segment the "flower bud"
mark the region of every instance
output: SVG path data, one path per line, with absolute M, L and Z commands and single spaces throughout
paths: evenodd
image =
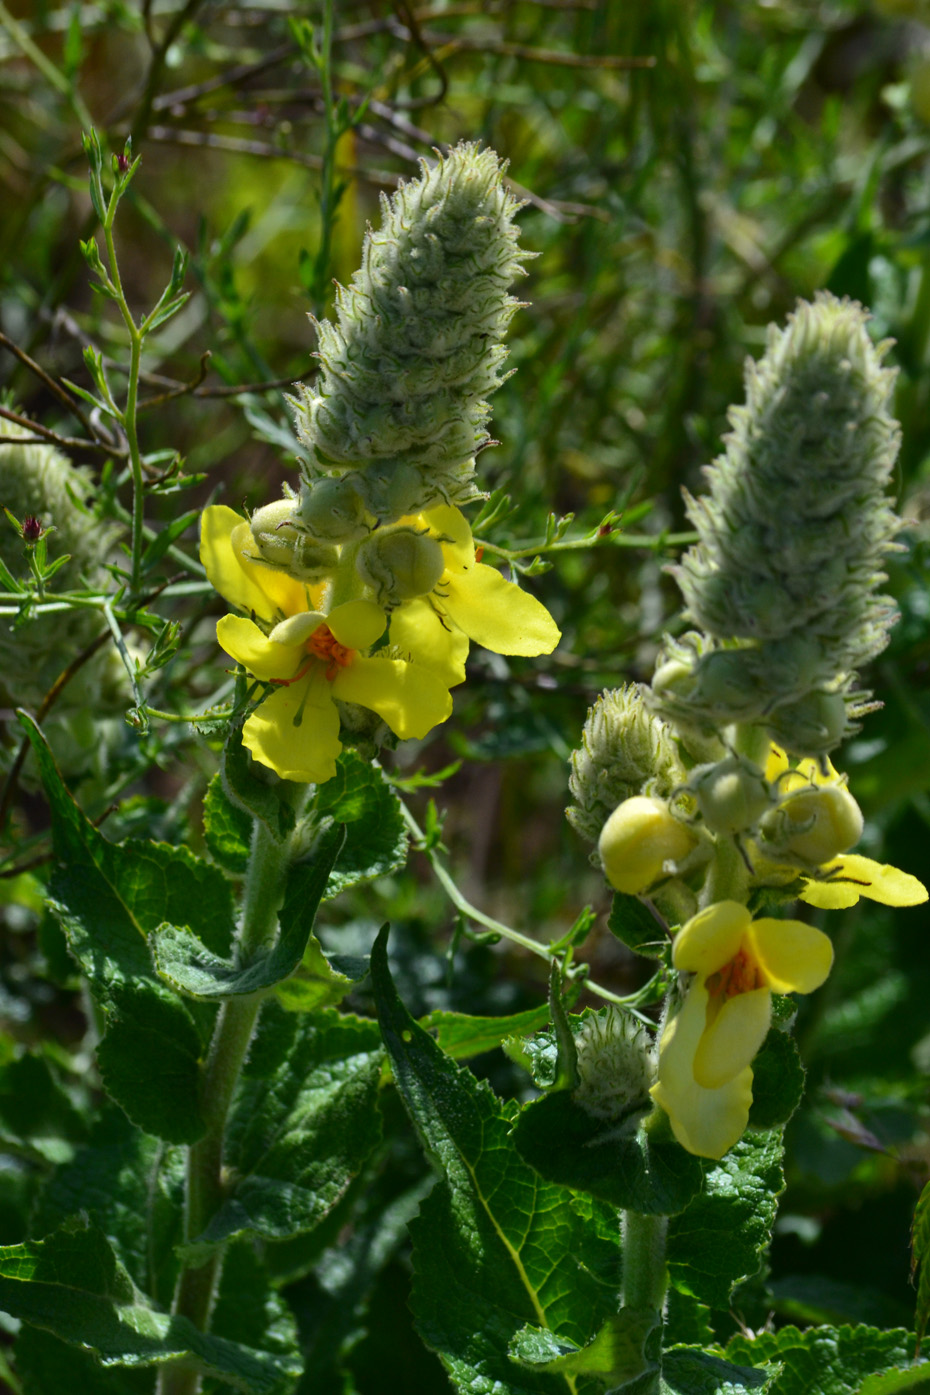
M 695 835 L 669 811 L 667 805 L 660 800 L 643 796 L 634 796 L 621 803 L 610 816 L 601 833 L 598 848 L 605 876 L 616 890 L 629 894 L 641 894 L 664 874 L 667 862 L 671 864 L 669 871 L 697 845 Z
M 863 818 L 859 807 L 844 784 L 815 785 L 799 793 L 790 795 L 763 823 L 762 832 L 776 856 L 793 858 L 810 867 L 820 866 L 852 848 L 860 839 L 863 831 Z
M 364 582 L 375 591 L 378 604 L 387 607 L 427 594 L 433 589 L 445 570 L 445 563 L 440 543 L 426 533 L 403 525 L 379 529 L 361 544 L 356 561 L 357 569 Z
M 296 520 L 315 540 L 334 543 L 349 543 L 367 536 L 374 523 L 353 483 L 346 479 L 321 478 L 311 484 L 303 482 L 295 515 Z
M 22 533 L 24 541 L 29 544 L 34 544 L 40 539 L 43 531 L 41 521 L 33 515 L 27 514 L 22 523 Z
M 571 756 L 570 790 L 576 803 L 567 810 L 568 820 L 577 831 L 591 842 L 596 843 L 606 820 L 617 805 L 634 795 L 645 793 L 668 794 L 687 777 L 668 726 L 649 711 L 644 701 L 644 690 L 636 684 L 603 692 L 588 712 L 583 730 L 581 747 Z
M 574 1038 L 577 1060 L 578 1083 L 573 1092 L 573 1099 L 589 1114 L 600 1119 L 621 1120 L 646 1109 L 650 1105 L 649 1092 L 655 1078 L 655 1061 L 652 1038 L 647 1030 L 630 1014 L 612 1006 L 588 1015 Z
M 256 510 L 251 516 L 250 523 L 253 540 L 262 560 L 267 564 L 285 570 L 296 579 L 309 582 L 318 581 L 334 570 L 338 563 L 338 552 L 334 546 L 318 542 L 293 525 L 296 500 L 285 498 Z
M 725 835 L 741 833 L 752 828 L 772 804 L 772 795 L 768 784 L 760 770 L 750 762 L 739 756 L 731 755 L 713 765 L 698 768 L 692 775 L 689 785 L 705 823 L 712 832 Z

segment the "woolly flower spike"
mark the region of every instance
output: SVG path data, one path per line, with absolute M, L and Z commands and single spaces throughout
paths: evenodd
M 666 796 L 687 778 L 669 727 L 646 708 L 643 687 L 633 684 L 602 693 L 588 712 L 583 730 L 581 747 L 571 754 L 570 790 L 575 802 L 567 811 L 568 820 L 581 836 L 596 844 L 605 823 L 616 807 L 634 795 L 644 794 Z
M 300 385 L 295 403 L 298 434 L 308 450 L 302 502 L 303 523 L 318 536 L 332 510 L 331 492 L 324 489 L 325 507 L 314 501 L 314 482 L 326 475 L 346 482 L 337 506 L 350 519 L 369 513 L 380 522 L 391 522 L 439 501 L 460 503 L 480 496 L 474 482 L 474 455 L 490 440 L 484 426 L 491 412 L 485 399 L 503 383 L 504 335 L 518 303 L 507 291 L 515 278 L 524 274 L 513 218 L 519 204 L 502 185 L 503 167 L 493 151 L 462 143 L 431 167 L 423 161 L 421 176 L 382 202 L 383 226 L 366 234 L 362 263 L 349 288 L 338 290 L 337 323 L 317 322 L 321 371 L 312 389 Z M 343 540 L 329 530 L 327 540 Z
M 848 718 L 865 709 L 854 689 L 856 670 L 884 649 L 894 614 L 889 599 L 874 593 L 899 522 L 885 493 L 899 445 L 899 429 L 889 410 L 895 373 L 880 366 L 885 344 L 875 349 L 866 330 L 867 315 L 859 305 L 822 293 L 810 304 L 801 301 L 783 331 L 771 326 L 766 354 L 746 369 L 746 406 L 732 409 L 725 453 L 707 471 L 711 491 L 687 507 L 701 540 L 672 570 L 682 590 L 689 615 L 711 641 L 686 640 L 667 656 L 684 668 L 656 674 L 660 706 L 667 714 L 716 727 L 730 721 L 764 723 L 781 743 L 800 755 L 830 751 L 851 728 Z
M 812 992 L 827 979 L 834 955 L 827 935 L 799 921 L 767 919 L 753 921 L 747 908 L 730 900 L 716 903 L 692 918 L 675 937 L 672 964 L 681 972 L 694 974 L 678 1012 L 667 1021 L 660 1041 L 658 1079 L 650 1093 L 669 1116 L 675 1136 L 685 1149 L 702 1157 L 719 1158 L 738 1140 L 747 1125 L 752 1096 L 752 1061 L 767 1035 L 771 1013 L 771 993 Z
M 587 1015 L 580 1030 L 574 1038 L 578 1083 L 573 1092 L 575 1101 L 594 1117 L 618 1121 L 636 1115 L 649 1106 L 649 1090 L 655 1077 L 655 1061 L 651 1034 L 631 1015 L 613 1006 L 594 1014 Z
M 254 618 L 226 615 L 217 626 L 217 639 L 226 652 L 260 682 L 268 685 L 267 694 L 244 723 L 243 741 L 254 757 L 285 779 L 319 783 L 333 777 L 340 749 L 340 702 L 373 710 L 400 738 L 421 737 L 451 714 L 449 689 L 430 669 L 403 660 L 365 653 L 384 633 L 387 618 L 380 608 L 367 599 L 348 600 L 324 614 L 318 609 L 324 593 L 254 558 L 250 524 L 226 507 L 213 506 L 203 512 L 200 555 L 210 581 L 225 599 Z

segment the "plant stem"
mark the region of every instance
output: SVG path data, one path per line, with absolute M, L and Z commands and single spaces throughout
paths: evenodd
M 203 1137 L 189 1148 L 185 1212 L 185 1243 L 190 1244 L 201 1236 L 224 1200 L 223 1147 L 228 1112 L 263 1000 L 262 993 L 226 999 L 220 1010 L 203 1076 L 202 1097 L 206 1131 Z M 262 821 L 255 819 L 238 939 L 238 957 L 244 962 L 274 937 L 295 835 L 279 842 Z M 223 1259 L 222 1247 L 215 1248 L 205 1262 L 182 1270 L 175 1295 L 174 1312 L 191 1320 L 201 1330 L 206 1330 Z M 197 1395 L 200 1379 L 197 1371 L 168 1364 L 159 1370 L 158 1395 Z M 307 797 L 307 787 L 294 785 L 292 792 L 301 805 Z
M 666 1216 L 646 1215 L 630 1210 L 621 1212 L 622 1271 L 621 1306 L 662 1313 L 668 1280 L 665 1258 L 666 1248 L 667 1220 Z

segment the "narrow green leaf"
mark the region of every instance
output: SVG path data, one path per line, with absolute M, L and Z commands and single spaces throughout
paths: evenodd
M 142 572 L 147 572 L 159 562 L 168 550 L 195 520 L 200 517 L 200 509 L 195 509 L 181 515 L 162 528 L 148 544 L 142 556 L 141 566 Z
M 646 1354 L 647 1341 L 660 1325 L 658 1315 L 652 1311 L 624 1308 L 605 1322 L 591 1342 L 586 1347 L 567 1349 L 551 1331 L 526 1326 L 511 1341 L 509 1352 L 512 1359 L 522 1366 L 568 1376 L 591 1376 L 610 1386 L 623 1384 L 658 1369 L 659 1349 L 651 1355 Z
M 181 992 L 200 999 L 226 998 L 265 991 L 286 979 L 298 968 L 307 948 L 317 910 L 333 866 L 346 839 L 343 825 L 332 825 L 320 834 L 308 856 L 289 870 L 284 903 L 279 914 L 279 935 L 274 945 L 242 966 L 214 954 L 194 934 L 182 927 L 163 924 L 151 934 L 150 941 L 159 975 Z
M 465 1059 L 499 1047 L 506 1039 L 540 1031 L 549 1024 L 549 1009 L 545 1003 L 535 1008 L 507 1016 L 493 1017 L 474 1016 L 437 1009 L 419 1020 L 419 1025 L 432 1033 L 441 1050 L 454 1060 Z
M 412 1228 L 415 1274 L 412 1305 L 419 1334 L 439 1355 L 456 1388 L 463 1392 L 495 1388 L 512 1395 L 569 1392 L 568 1378 L 516 1366 L 506 1355 L 510 1340 L 526 1325 L 550 1330 L 577 1347 L 584 1347 L 616 1308 L 616 1284 L 578 1263 L 578 1256 L 600 1247 L 600 1236 L 584 1207 L 577 1207 L 570 1193 L 539 1179 L 517 1154 L 509 1136 L 509 1109 L 487 1086 L 448 1058 L 402 1006 L 388 970 L 385 927 L 372 952 L 372 980 L 384 1039 L 397 1087 L 441 1178 L 425 1201 Z
M 0 1248 L 0 1307 L 12 1315 L 95 1354 L 104 1366 L 146 1367 L 172 1360 L 183 1361 L 206 1374 L 220 1376 L 231 1386 L 250 1395 L 283 1395 L 300 1368 L 291 1359 L 249 1348 L 217 1336 L 201 1334 L 187 1319 L 159 1311 L 139 1292 L 100 1230 L 85 1223 L 61 1230 L 45 1240 Z
M 670 1219 L 668 1235 L 668 1260 L 670 1276 L 675 1285 L 707 1305 L 725 1311 L 730 1307 L 730 1294 L 734 1285 L 756 1272 L 769 1241 L 784 1180 L 781 1168 L 783 1148 L 780 1130 L 760 1131 L 749 1130 L 721 1161 L 707 1168 L 704 1191 L 682 1212 Z
M 801 1333 L 796 1327 L 785 1327 L 774 1333 L 762 1332 L 753 1337 L 735 1336 L 727 1345 L 726 1356 L 737 1362 L 747 1361 L 757 1366 L 781 1363 L 781 1370 L 769 1387 L 770 1395 L 857 1395 L 865 1378 L 905 1364 L 909 1358 L 912 1339 L 902 1328 L 885 1331 L 859 1324 L 854 1327 L 813 1327 Z
M 930 1181 L 924 1187 L 918 1200 L 912 1224 L 911 1237 L 911 1269 L 912 1279 L 919 1269 L 915 1318 L 915 1328 L 917 1335 L 917 1351 L 919 1352 L 930 1314 L 930 1232 Z
M 514 1141 L 523 1158 L 545 1178 L 588 1193 L 615 1206 L 652 1214 L 674 1214 L 683 1210 L 702 1188 L 703 1174 L 700 1160 L 688 1153 L 673 1139 L 664 1114 L 654 1111 L 638 1124 L 635 1117 L 620 1122 L 594 1117 L 577 1104 L 570 1093 L 562 1091 L 548 1095 L 524 1107 L 514 1127 Z
M 631 950 L 640 955 L 658 959 L 667 959 L 670 948 L 670 941 L 656 917 L 638 897 L 618 892 L 614 895 L 607 923 L 608 929 Z
M 315 815 L 320 820 L 328 818 L 347 826 L 346 842 L 334 869 L 326 893 L 327 900 L 351 887 L 390 873 L 404 864 L 407 853 L 407 834 L 397 795 L 385 779 L 380 769 L 349 749 L 338 758 L 336 776 L 320 787 L 314 807 Z
M 204 1232 L 185 1252 L 198 1259 L 231 1236 L 254 1232 L 272 1239 L 282 1239 L 311 1229 L 334 1208 L 381 1138 L 377 1101 L 383 1057 L 376 1023 L 328 1011 L 315 1014 L 289 1014 L 272 1001 L 265 1006 L 230 1116 L 225 1161 L 237 1185 Z

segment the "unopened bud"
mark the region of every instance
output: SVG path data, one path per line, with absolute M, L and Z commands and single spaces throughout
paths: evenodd
M 311 484 L 303 483 L 295 517 L 303 528 L 316 540 L 334 543 L 348 543 L 364 538 L 371 530 L 375 520 L 369 516 L 364 502 L 349 480 L 322 478 Z
M 861 837 L 863 829 L 863 817 L 855 800 L 843 784 L 816 786 L 792 795 L 763 822 L 763 832 L 777 855 L 798 859 L 805 865 L 815 867 L 823 865 L 855 845 Z
M 40 538 L 43 532 L 41 521 L 36 517 L 32 515 L 26 515 L 22 524 L 22 535 L 25 542 L 32 544 L 36 543 Z
M 574 1039 L 577 1056 L 578 1083 L 573 1093 L 574 1100 L 590 1115 L 602 1119 L 619 1120 L 638 1113 L 649 1105 L 649 1091 L 655 1077 L 655 1062 L 651 1035 L 633 1016 L 615 1007 L 609 1007 L 587 1017 Z
M 250 524 L 253 540 L 262 560 L 268 565 L 285 570 L 297 579 L 304 581 L 318 581 L 334 570 L 338 563 L 338 554 L 335 547 L 310 538 L 293 523 L 296 501 L 292 499 L 282 499 L 257 510 L 251 515 Z
M 440 544 L 426 533 L 407 526 L 399 526 L 378 530 L 362 543 L 357 556 L 357 569 L 364 582 L 374 590 L 379 604 L 388 607 L 427 594 L 433 589 L 445 570 L 445 562 Z
M 771 805 L 772 797 L 769 787 L 761 771 L 751 763 L 739 756 L 731 755 L 711 766 L 699 768 L 692 776 L 689 787 L 694 794 L 701 814 L 707 827 L 714 833 L 729 835 L 743 832 L 753 827 Z
M 676 863 L 685 858 L 696 845 L 695 835 L 669 811 L 667 805 L 660 800 L 643 796 L 634 796 L 620 804 L 611 815 L 604 827 L 599 840 L 599 851 L 605 877 L 616 890 L 630 895 L 644 892 L 667 871 L 673 872 Z

